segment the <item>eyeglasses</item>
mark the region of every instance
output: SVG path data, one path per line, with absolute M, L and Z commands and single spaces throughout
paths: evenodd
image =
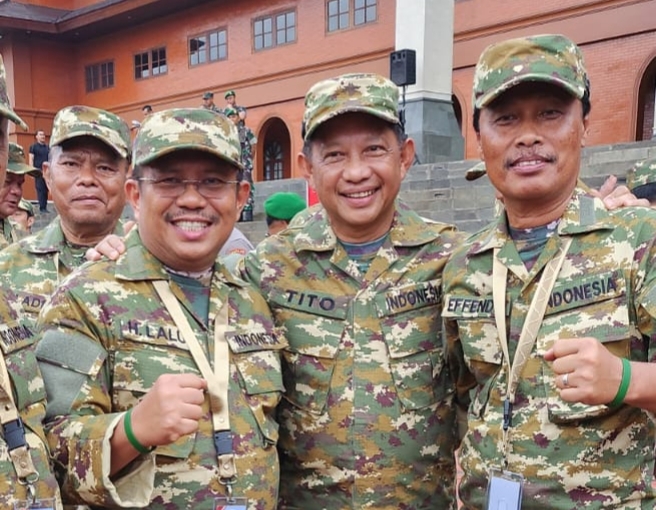
M 221 198 L 234 185 L 238 184 L 240 180 L 225 180 L 218 178 L 192 179 L 181 179 L 173 177 L 159 178 L 143 177 L 136 179 L 140 182 L 149 182 L 160 195 L 166 198 L 176 198 L 184 193 L 188 185 L 193 185 L 199 194 L 206 198 Z

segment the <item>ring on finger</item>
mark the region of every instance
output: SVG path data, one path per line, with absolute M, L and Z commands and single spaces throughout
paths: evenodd
M 569 373 L 565 373 L 562 377 L 562 382 L 565 387 L 569 386 L 569 380 L 568 382 Z

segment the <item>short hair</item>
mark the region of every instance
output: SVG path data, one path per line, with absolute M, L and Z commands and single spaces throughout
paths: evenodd
M 149 111 L 147 112 L 152 112 L 153 110 L 151 105 L 147 104 L 142 107 L 142 111 L 145 110 Z

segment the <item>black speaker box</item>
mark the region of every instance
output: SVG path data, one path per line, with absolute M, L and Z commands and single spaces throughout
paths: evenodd
M 390 79 L 398 86 L 412 85 L 416 83 L 416 50 L 404 49 L 402 50 L 395 51 L 390 54 Z

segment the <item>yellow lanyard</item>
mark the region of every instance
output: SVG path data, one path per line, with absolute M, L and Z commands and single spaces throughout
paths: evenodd
M 228 397 L 228 392 L 230 372 L 230 349 L 226 337 L 228 325 L 228 302 L 224 303 L 215 319 L 214 330 L 214 369 L 213 371 L 206 356 L 178 301 L 170 289 L 168 282 L 163 280 L 153 281 L 154 287 L 182 335 L 200 372 L 207 382 L 214 433 L 214 440 L 217 451 L 220 479 L 227 488 L 229 497 L 232 491 L 231 487 L 236 478 L 236 468 L 232 446 L 232 434 L 230 428 Z
M 573 238 L 565 238 L 556 254 L 545 267 L 523 325 L 514 358 L 511 365 L 506 331 L 505 302 L 508 269 L 499 259 L 499 248 L 494 248 L 493 259 L 493 295 L 496 325 L 508 372 L 508 379 L 506 398 L 504 404 L 503 443 L 504 467 L 508 465 L 509 441 L 508 431 L 511 426 L 512 408 L 521 373 L 530 355 L 546 310 L 548 300 Z

